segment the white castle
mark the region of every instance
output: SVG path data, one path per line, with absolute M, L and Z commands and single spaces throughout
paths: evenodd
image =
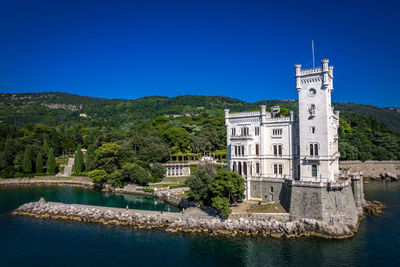
M 282 116 L 278 106 L 272 107 L 270 112 L 266 110 L 266 106 L 261 106 L 261 111 L 256 111 L 236 113 L 230 113 L 229 109 L 225 110 L 225 121 L 227 129 L 228 166 L 246 179 L 246 200 L 279 201 L 283 183 L 291 182 L 293 185 L 297 182 L 323 185 L 327 186 L 333 184 L 339 180 L 339 161 L 338 140 L 339 112 L 334 110 L 331 104 L 331 94 L 333 90 L 333 66 L 328 66 L 329 60 L 323 59 L 321 67 L 309 69 L 301 69 L 301 65 L 295 65 L 296 90 L 298 91 L 298 117 L 291 111 L 289 116 Z

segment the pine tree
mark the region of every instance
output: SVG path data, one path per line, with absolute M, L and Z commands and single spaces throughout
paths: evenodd
M 50 148 L 48 153 L 47 168 L 47 173 L 50 174 L 55 174 L 56 163 L 55 158 L 53 151 L 53 150 L 54 149 Z
M 89 145 L 88 149 L 86 153 L 86 160 L 85 164 L 86 168 L 86 172 L 88 172 L 94 170 L 96 166 L 94 165 L 96 164 L 95 157 L 95 147 L 93 145 Z
M 26 148 L 25 151 L 23 159 L 23 172 L 27 174 L 31 173 L 32 171 L 32 162 L 29 148 Z
M 78 145 L 77 152 L 75 154 L 74 168 L 74 172 L 79 173 L 83 172 L 84 168 L 83 153 L 82 155 L 81 146 L 82 145 Z
M 40 152 L 38 152 L 36 159 L 36 173 L 43 173 L 43 160 L 42 153 Z

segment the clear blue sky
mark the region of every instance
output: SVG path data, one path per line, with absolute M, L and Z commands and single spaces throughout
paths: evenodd
M 267 99 L 296 99 L 293 64 L 299 63 L 305 66 L 312 67 L 311 40 L 315 42 L 316 61 L 327 57 L 335 67 L 335 75 L 333 100 L 337 102 L 351 102 L 384 106 L 400 106 L 400 1 L 243 1 L 170 1 L 166 0 L 158 1 L 147 0 L 137 1 L 88 1 L 80 0 L 24 1 L 0 1 L 0 92 L 26 92 L 59 91 L 99 97 L 133 99 L 144 96 L 155 95 L 173 96 L 187 94 L 224 95 L 251 102 Z

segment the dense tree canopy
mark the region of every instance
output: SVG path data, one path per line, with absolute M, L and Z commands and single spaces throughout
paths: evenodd
M 244 179 L 236 173 L 222 168 L 217 169 L 213 166 L 209 165 L 200 165 L 198 169 L 187 179 L 186 183 L 190 188 L 188 195 L 190 199 L 197 201 L 203 204 L 211 206 L 220 211 L 222 215 L 227 216 L 231 212 L 229 206 L 233 203 L 242 201 L 244 197 L 245 183 Z

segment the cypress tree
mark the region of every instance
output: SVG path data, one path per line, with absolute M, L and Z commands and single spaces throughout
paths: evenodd
M 50 147 L 48 154 L 47 165 L 47 173 L 50 174 L 55 174 L 56 162 L 52 147 L 51 149 Z
M 74 172 L 80 173 L 83 172 L 84 168 L 83 154 L 82 153 L 81 149 L 81 145 L 78 145 L 77 152 L 75 154 L 74 168 Z
M 26 148 L 25 151 L 23 159 L 23 172 L 28 174 L 32 172 L 32 162 L 29 148 Z
M 43 145 L 43 147 L 44 153 L 48 154 L 49 152 L 49 147 L 47 137 L 46 135 L 44 138 Z
M 12 161 L 12 139 L 10 135 L 8 136 L 7 136 L 4 148 L 5 156 L 6 161 L 9 163 L 13 162 Z
M 42 153 L 40 152 L 38 152 L 36 159 L 36 173 L 43 173 L 43 160 Z
M 93 145 L 89 145 L 88 149 L 86 153 L 86 163 L 85 161 L 86 172 L 90 171 L 95 169 L 95 162 L 96 164 L 95 157 L 95 147 Z

